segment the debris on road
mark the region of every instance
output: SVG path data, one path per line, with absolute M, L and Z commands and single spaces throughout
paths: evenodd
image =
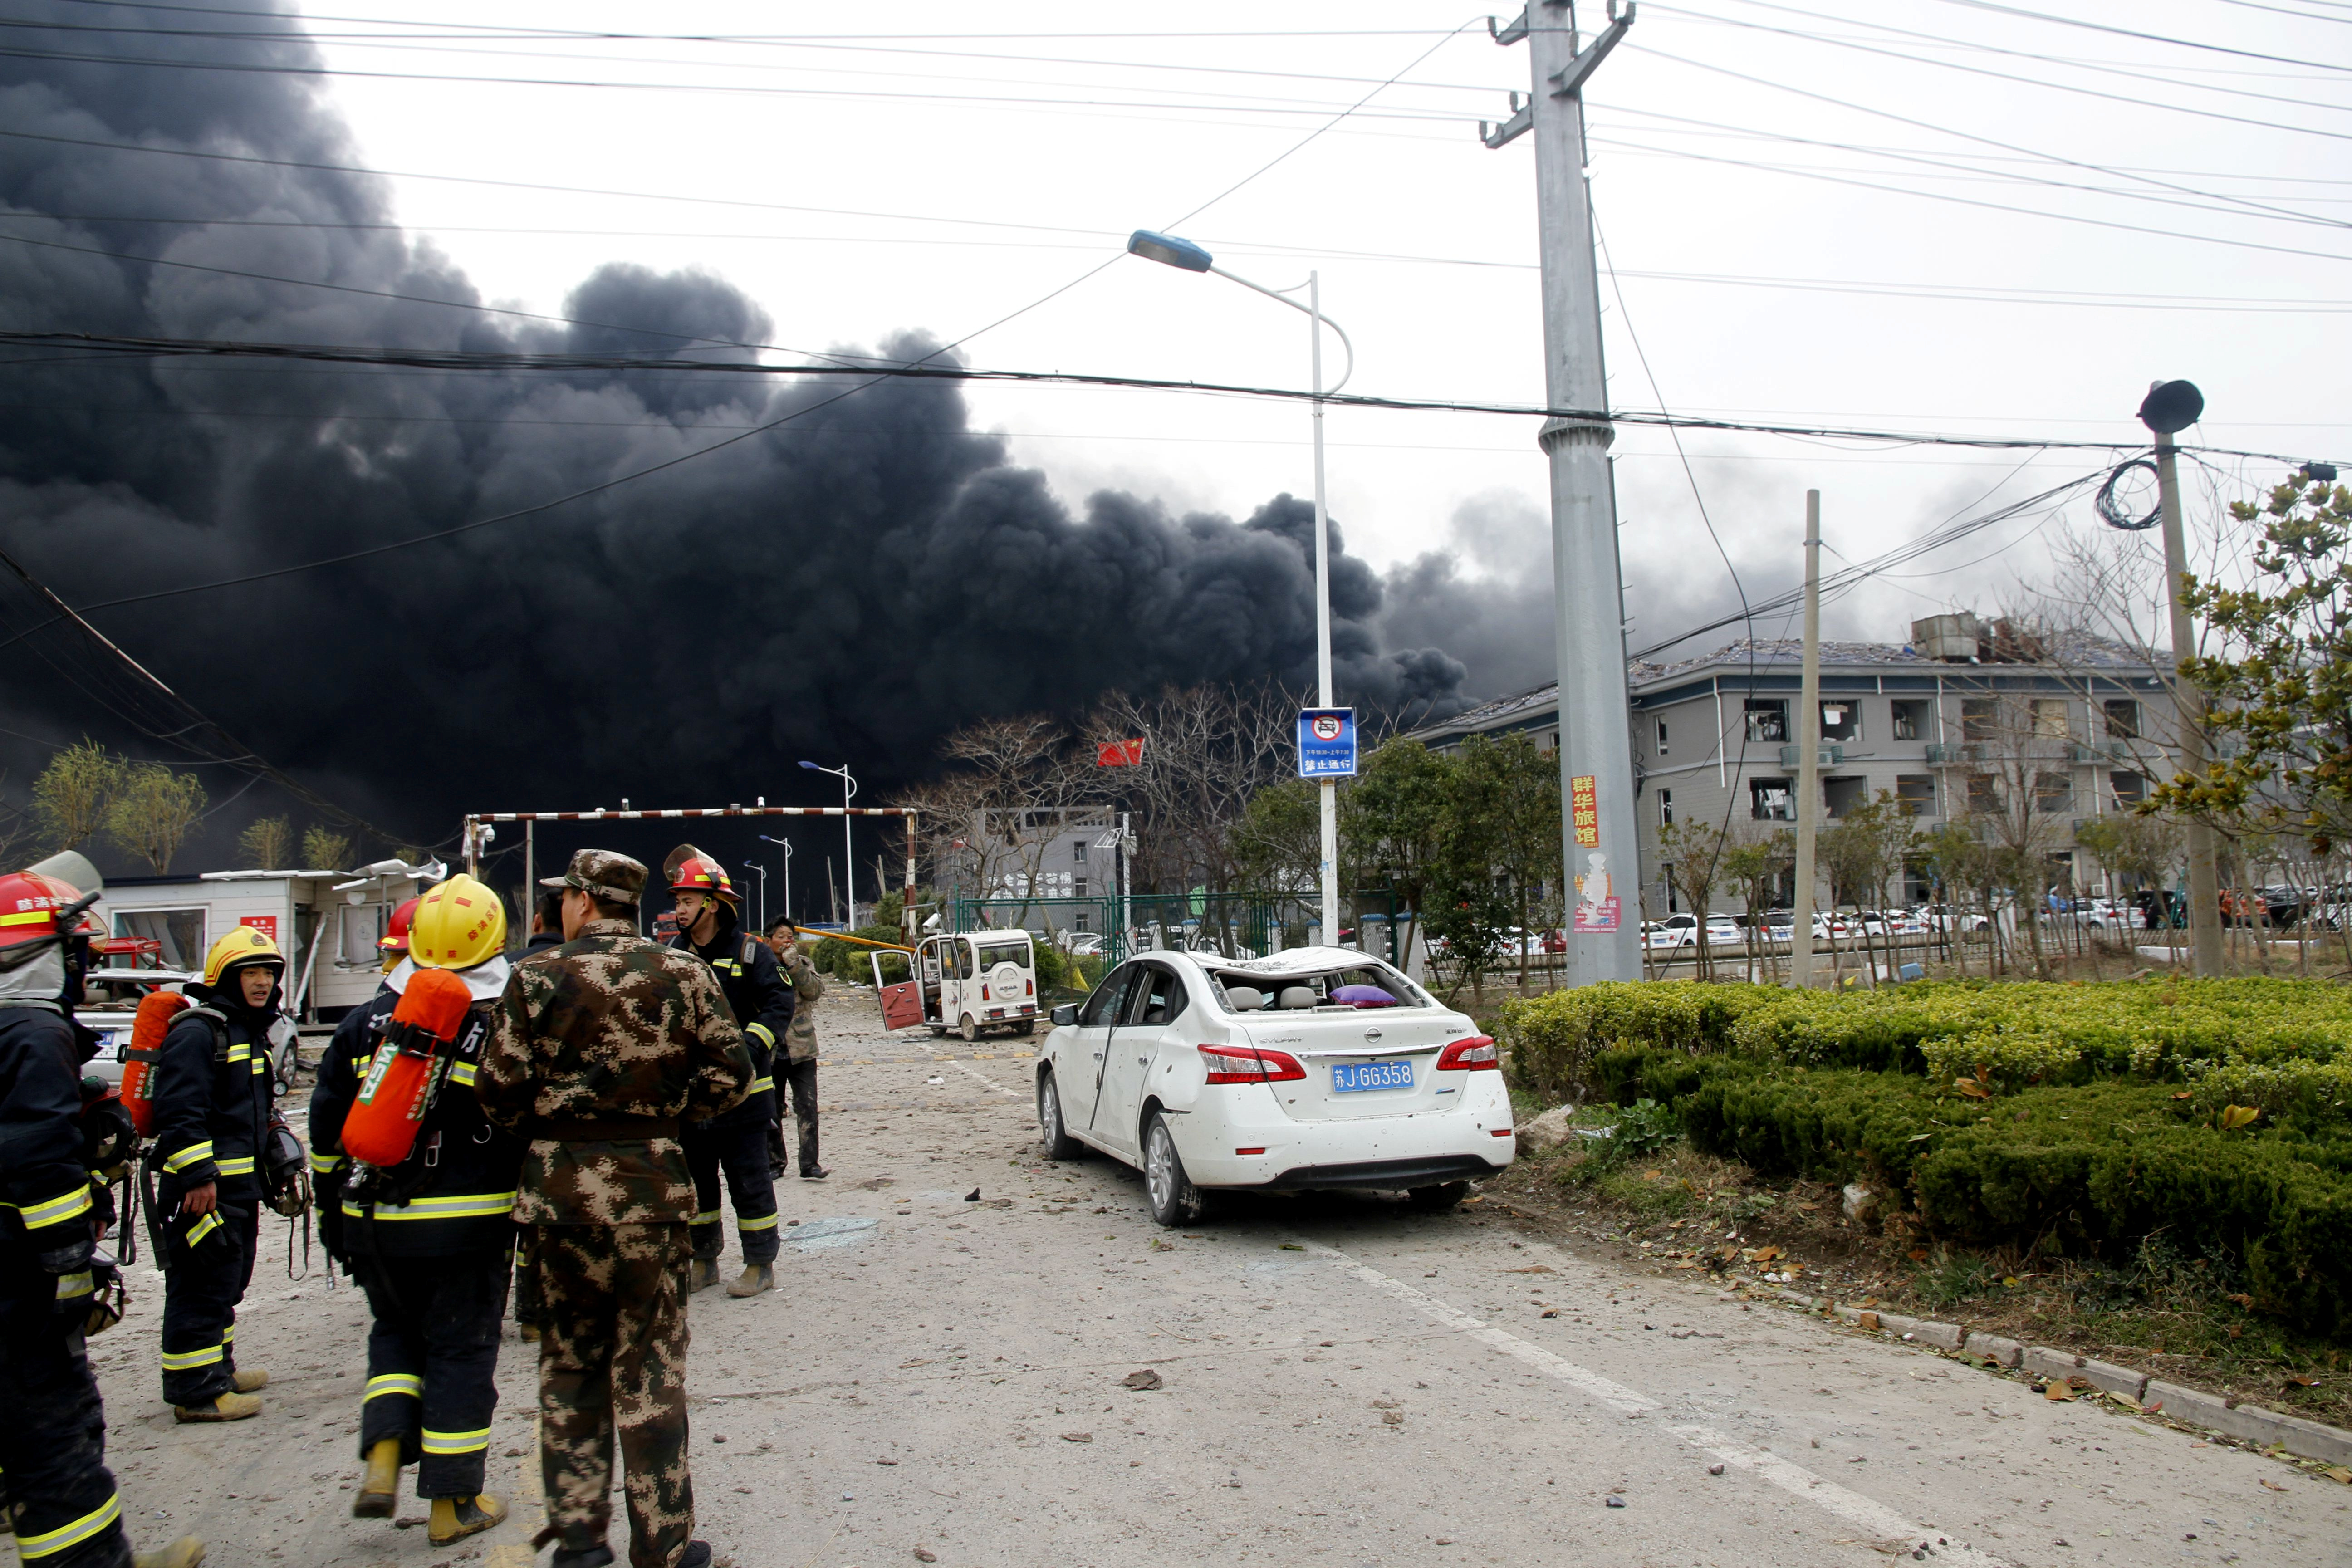
M 1163 1388 L 1163 1379 L 1156 1370 L 1143 1369 L 1129 1373 L 1121 1381 L 1124 1386 L 1134 1391 L 1152 1391 Z
M 1076 1444 L 1092 1444 L 1093 1438 L 1091 1432 L 1066 1432 L 1061 1435 L 1062 1440 Z

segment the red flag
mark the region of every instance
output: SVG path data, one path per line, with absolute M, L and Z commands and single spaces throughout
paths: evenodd
M 1139 738 L 1100 743 L 1097 748 L 1097 766 L 1108 767 L 1139 765 L 1142 759 L 1144 738 Z

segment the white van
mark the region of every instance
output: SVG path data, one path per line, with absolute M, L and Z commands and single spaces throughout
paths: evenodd
M 916 964 L 925 1022 L 936 1037 L 954 1028 L 966 1042 L 976 1040 L 982 1029 L 1003 1028 L 1022 1036 L 1033 1036 L 1039 1013 L 1033 938 L 1024 930 L 995 930 L 927 937 L 919 944 Z

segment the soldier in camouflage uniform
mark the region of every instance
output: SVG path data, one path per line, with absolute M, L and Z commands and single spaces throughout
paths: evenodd
M 766 939 L 796 996 L 792 1020 L 773 1069 L 778 1111 L 788 1089 L 797 1131 L 800 1175 L 804 1179 L 822 1179 L 830 1173 L 819 1162 L 819 1121 L 816 1078 L 818 1046 L 814 1026 L 814 1004 L 824 994 L 824 980 L 798 942 L 798 929 L 787 919 L 781 917 L 770 923 Z
M 562 878 L 564 944 L 519 962 L 503 994 L 476 1080 L 476 1095 L 487 1117 L 528 1140 L 513 1215 L 529 1229 L 541 1291 L 541 1411 L 548 1524 L 536 1543 L 558 1542 L 552 1568 L 601 1568 L 614 1560 L 605 1541 L 615 1426 L 625 1466 L 632 1568 L 705 1568 L 709 1545 L 694 1539 L 685 1390 L 689 1221 L 697 1200 L 679 1139 L 681 1121 L 707 1120 L 742 1101 L 754 1077 L 751 1055 L 711 970 L 696 958 L 638 937 L 635 919 L 647 873 L 644 865 L 612 851 L 580 850 Z

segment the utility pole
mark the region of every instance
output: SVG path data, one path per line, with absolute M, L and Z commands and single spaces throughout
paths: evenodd
M 1612 474 L 1607 455 L 1614 429 L 1609 418 L 1580 89 L 1631 26 L 1634 6 L 1608 0 L 1610 26 L 1580 49 L 1571 0 L 1528 0 L 1519 18 L 1493 34 L 1498 45 L 1528 43 L 1533 95 L 1499 127 L 1480 126 L 1485 145 L 1498 149 L 1528 131 L 1534 132 L 1548 405 L 1556 411 L 1538 437 L 1550 462 L 1559 678 L 1559 759 L 1562 777 L 1564 865 L 1577 892 L 1566 938 L 1564 982 L 1569 986 L 1642 977 L 1639 921 L 1620 912 L 1637 900 L 1615 897 L 1614 887 L 1637 888 L 1639 862 Z
M 1813 951 L 1811 927 L 1816 870 L 1820 693 L 1820 491 L 1811 489 L 1807 491 L 1804 572 L 1805 586 L 1799 722 L 1796 731 L 1799 752 L 1799 774 L 1795 799 L 1796 854 L 1792 903 L 1790 985 L 1800 990 L 1811 987 Z
M 2137 416 L 2154 432 L 2172 650 L 2175 666 L 2196 652 L 2195 631 L 2181 596 L 2188 568 L 2173 436 L 2202 417 L 2202 393 L 2188 381 L 2153 383 Z M 2200 977 L 2220 977 L 2222 973 L 2222 932 L 2220 921 L 2220 892 L 2213 829 L 2206 823 L 2191 816 L 2187 826 L 2191 973 Z M 2202 780 L 2209 766 L 2203 692 L 2176 670 L 2173 676 L 2176 742 L 2182 772 Z

